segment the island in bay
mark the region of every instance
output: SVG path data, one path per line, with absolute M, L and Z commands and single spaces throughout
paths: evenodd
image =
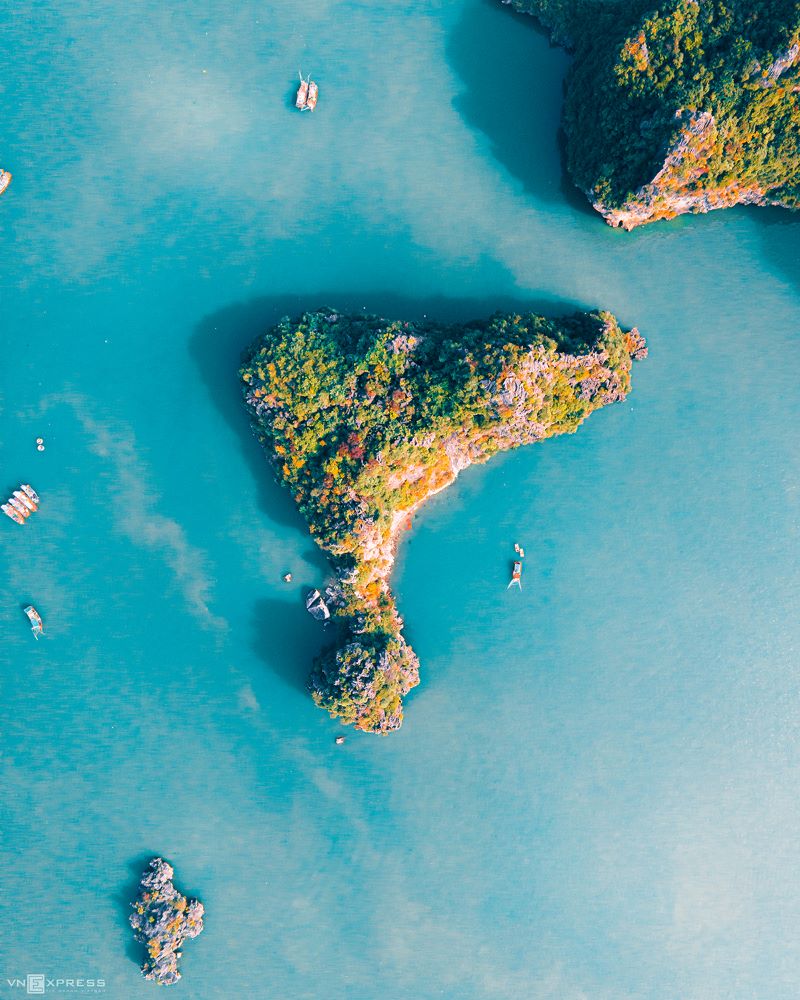
M 204 905 L 197 900 L 184 897 L 173 884 L 174 869 L 159 856 L 149 862 L 148 868 L 141 877 L 138 896 L 131 906 L 133 910 L 129 918 L 136 940 L 146 946 L 146 956 L 141 970 L 144 977 L 161 985 L 174 985 L 181 977 L 178 964 L 184 940 L 199 936 L 203 929 Z
M 629 230 L 647 222 L 742 204 L 771 205 L 796 209 L 800 203 L 800 4 L 792 0 L 670 0 L 657 6 L 648 0 L 503 0 L 519 10 L 534 14 L 553 34 L 553 38 L 575 51 L 575 61 L 567 79 L 563 122 L 568 172 L 609 224 Z
M 338 639 L 314 664 L 308 684 L 315 702 L 341 721 L 370 732 L 387 733 L 402 725 L 404 696 L 419 682 L 419 660 L 403 636 L 403 623 L 389 585 L 398 534 L 411 513 L 429 497 L 447 487 L 461 471 L 502 451 L 575 430 L 592 411 L 625 398 L 630 388 L 631 362 L 646 355 L 646 344 L 636 329 L 626 330 L 607 312 L 580 313 L 556 320 L 533 314 L 497 314 L 490 319 L 461 325 L 397 321 L 324 309 L 280 321 L 255 343 L 240 374 L 255 430 L 278 480 L 289 488 L 317 543 L 327 552 L 337 577 L 335 611 Z

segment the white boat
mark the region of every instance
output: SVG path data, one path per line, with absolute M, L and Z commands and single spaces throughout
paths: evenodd
M 21 484 L 21 488 L 34 503 L 39 504 L 40 500 L 38 495 L 29 484 L 25 484 Z
M 25 518 L 29 517 L 31 512 L 26 506 L 13 496 L 9 498 L 8 503 L 15 509 Z
M 12 175 L 10 172 L 0 168 L 0 195 L 5 191 L 12 179 Z
M 309 87 L 309 81 L 303 79 L 301 72 L 300 75 L 300 85 L 297 92 L 296 99 L 296 107 L 301 110 L 305 110 Z
M 318 85 L 309 77 L 304 79 L 301 72 L 300 77 L 300 85 L 297 92 L 296 99 L 296 108 L 303 111 L 313 111 L 317 103 L 319 90 Z
M 308 110 L 313 112 L 316 106 L 318 98 L 318 85 L 313 80 L 309 80 L 308 93 L 305 105 L 304 110 Z
M 24 524 L 24 520 L 14 507 L 13 507 L 8 504 L 1 504 L 0 508 L 6 515 L 19 524 Z
M 37 640 L 44 630 L 41 617 L 33 606 L 25 606 L 24 611 L 31 623 L 32 631 Z
M 507 589 L 510 589 L 515 583 L 521 590 L 521 583 L 522 561 L 515 561 L 513 565 L 512 576 L 511 580 L 508 585 Z
M 17 490 L 12 494 L 31 511 L 37 510 L 37 506 L 22 490 Z
M 306 602 L 306 607 L 309 612 L 315 619 L 323 621 L 330 618 L 330 612 L 327 605 L 318 590 L 312 590 L 307 597 Z

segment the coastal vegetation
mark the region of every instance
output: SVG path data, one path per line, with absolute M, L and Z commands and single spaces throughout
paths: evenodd
M 161 985 L 172 985 L 181 978 L 178 966 L 183 940 L 198 936 L 203 930 L 204 905 L 195 899 L 188 899 L 177 891 L 172 881 L 174 874 L 173 868 L 160 857 L 151 859 L 148 869 L 141 878 L 139 895 L 131 905 L 134 912 L 129 917 L 136 940 L 146 946 L 146 956 L 141 969 L 144 977 Z
M 581 313 L 554 321 L 535 314 L 499 314 L 487 320 L 460 325 L 396 321 L 323 309 L 279 322 L 253 346 L 241 374 L 256 433 L 277 477 L 291 492 L 316 541 L 329 555 L 337 576 L 333 602 L 339 639 L 315 661 L 308 685 L 315 701 L 334 717 L 368 732 L 386 733 L 402 725 L 404 696 L 419 682 L 419 661 L 402 634 L 403 623 L 388 584 L 398 533 L 412 512 L 427 498 L 450 484 L 461 470 L 500 451 L 575 430 L 594 409 L 624 398 L 630 387 L 631 359 L 645 356 L 646 346 L 636 330 L 624 331 L 608 312 Z
M 639 0 L 513 0 L 514 8 L 534 14 L 552 31 L 554 39 L 574 49 L 575 60 L 567 80 L 563 121 L 568 172 L 610 224 L 628 228 L 687 212 L 703 212 L 736 204 L 779 205 L 796 209 L 800 203 L 800 4 L 793 0 L 667 0 L 659 5 Z

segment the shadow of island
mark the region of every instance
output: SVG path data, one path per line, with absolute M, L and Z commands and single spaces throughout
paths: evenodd
M 315 622 L 308 614 L 305 607 L 305 596 L 313 586 L 306 582 L 302 587 L 293 586 L 293 593 L 287 595 L 287 600 L 263 599 L 256 601 L 253 610 L 253 633 L 252 650 L 287 686 L 309 697 L 307 684 L 313 661 L 323 648 L 336 642 L 336 625 L 331 620 L 325 623 Z
M 454 98 L 453 104 L 468 125 L 479 130 L 489 139 L 493 156 L 514 177 L 521 181 L 526 192 L 544 201 L 560 201 L 568 192 L 568 201 L 592 211 L 564 174 L 562 142 L 560 127 L 564 80 L 570 61 L 568 54 L 550 43 L 547 33 L 532 16 L 517 13 L 493 0 L 481 0 L 480 4 L 467 9 L 447 40 L 447 57 L 449 63 L 466 88 Z
M 466 10 L 448 39 L 447 56 L 450 65 L 467 88 L 455 97 L 453 104 L 467 124 L 479 130 L 489 139 L 493 156 L 514 177 L 521 181 L 525 191 L 541 201 L 564 202 L 572 209 L 605 225 L 584 194 L 573 182 L 566 169 L 566 135 L 561 125 L 566 76 L 573 58 L 564 48 L 550 41 L 550 32 L 531 14 L 520 12 L 495 0 L 479 0 L 479 4 Z
M 795 212 L 779 207 L 758 208 L 752 207 L 748 209 L 760 227 L 765 255 L 778 273 L 800 291 L 800 212 Z

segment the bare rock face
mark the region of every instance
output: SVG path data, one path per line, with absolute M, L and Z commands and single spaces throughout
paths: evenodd
M 765 88 L 776 87 L 784 73 L 797 65 L 800 60 L 800 42 L 795 42 L 783 52 L 779 54 L 763 72 L 761 78 L 756 82 L 760 87 Z M 754 67 L 754 73 L 761 72 L 761 66 L 757 62 Z M 800 90 L 800 85 L 795 84 L 791 88 L 796 92 Z
M 162 985 L 172 985 L 181 978 L 178 966 L 183 940 L 198 936 L 203 930 L 204 905 L 195 899 L 188 899 L 179 893 L 172 882 L 174 871 L 168 863 L 158 857 L 151 860 L 148 871 L 143 874 L 137 899 L 131 904 L 134 912 L 129 917 L 136 940 L 146 946 L 147 956 L 142 966 L 143 976 Z
M 632 198 L 619 207 L 608 206 L 591 191 L 587 193 L 594 207 L 611 226 L 631 230 L 639 225 L 688 213 L 702 213 L 739 204 L 767 205 L 776 203 L 760 186 L 735 183 L 714 187 L 704 187 L 703 178 L 707 174 L 709 158 L 719 140 L 713 115 L 708 111 L 692 111 L 682 109 L 676 112 L 677 133 L 665 156 L 663 165 L 651 181 L 637 190 Z

